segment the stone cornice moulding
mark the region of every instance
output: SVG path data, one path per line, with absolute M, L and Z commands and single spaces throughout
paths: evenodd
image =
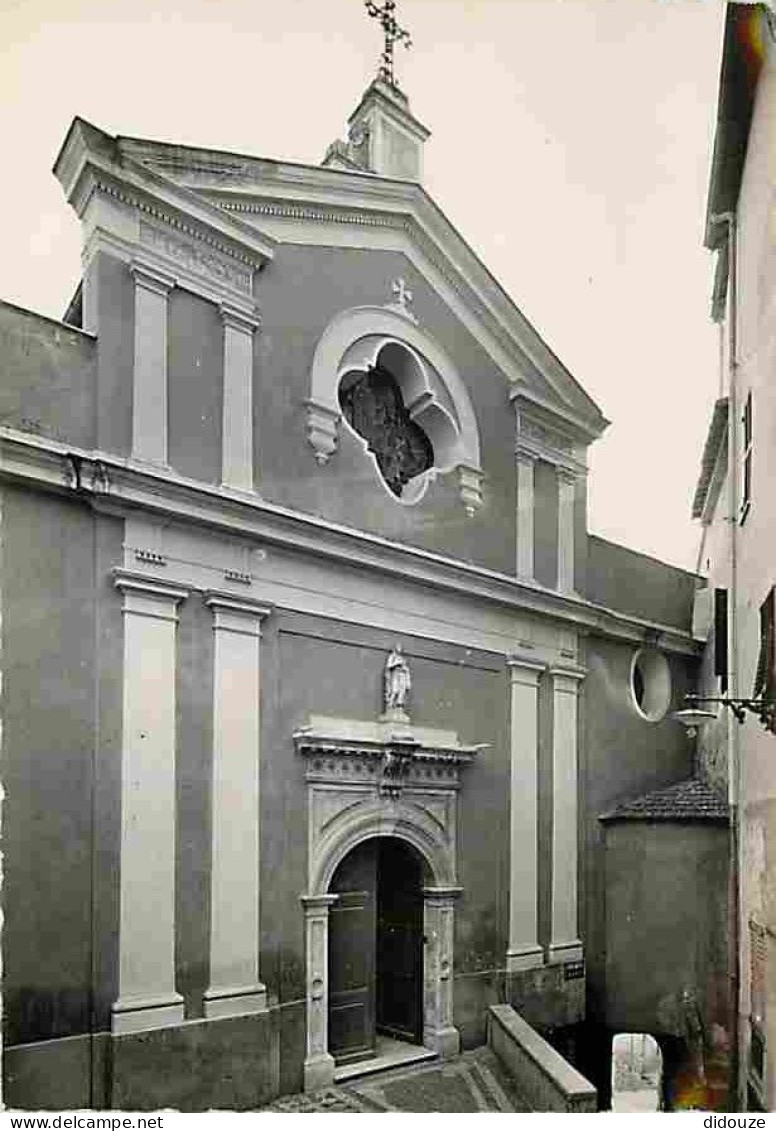
M 575 665 L 549 664 L 548 670 L 557 691 L 575 693 L 587 675 L 587 668 Z
M 227 631 L 259 638 L 262 634 L 261 627 L 265 619 L 272 614 L 273 609 L 265 603 L 235 596 L 231 593 L 213 590 L 206 590 L 203 595 L 204 604 L 213 612 L 213 631 Z
M 276 241 L 204 199 L 200 193 L 193 192 L 127 156 L 119 158 L 114 139 L 79 119 L 74 119 L 54 167 L 54 172 L 61 184 L 68 200 L 81 218 L 94 192 L 104 193 L 151 216 L 249 265 L 257 270 L 273 257 Z
M 137 571 L 130 571 L 123 567 L 117 567 L 112 570 L 114 586 L 123 593 L 125 604 L 124 612 L 147 616 L 157 619 L 177 621 L 177 606 L 189 596 L 190 592 L 189 588 Z M 170 612 L 159 610 L 161 603 L 171 607 Z
M 244 319 L 259 319 L 259 314 L 253 298 L 252 272 L 245 271 L 243 284 L 240 288 L 226 276 L 214 273 L 203 264 L 194 268 L 181 262 L 151 246 L 124 237 L 97 224 L 90 232 L 82 250 L 82 263 L 84 272 L 96 253 L 103 252 L 130 265 L 134 262 L 142 263 L 148 272 L 156 272 L 171 279 L 174 286 L 198 295 L 215 304 L 229 306 Z
M 255 160 L 257 180 L 251 180 L 252 160 L 245 158 L 243 174 L 229 185 L 198 182 L 187 176 L 182 162 L 178 167 L 181 181 L 225 210 L 278 218 L 289 221 L 403 228 L 462 298 L 463 303 L 474 310 L 512 360 L 515 379 L 528 368 L 539 370 L 571 413 L 598 435 L 607 424 L 599 409 L 545 342 L 423 188 L 414 182 L 334 169 Z M 309 231 L 305 241 L 326 243 L 325 236 L 317 240 Z M 288 240 L 287 232 L 278 238 Z
M 223 324 L 244 333 L 251 334 L 260 329 L 261 319 L 259 312 L 255 311 L 252 315 L 248 314 L 235 305 L 223 301 L 219 306 L 219 311 Z
M 265 544 L 279 545 L 292 551 L 455 593 L 464 600 L 491 602 L 516 613 L 542 615 L 575 629 L 642 645 L 646 631 L 660 632 L 663 649 L 681 655 L 698 656 L 700 649 L 689 631 L 655 623 L 526 581 L 351 528 L 273 504 L 256 496 L 230 491 L 181 476 L 170 469 L 149 466 L 128 458 L 78 448 L 0 425 L 0 477 L 34 488 L 79 498 L 97 510 L 123 517 L 139 513 L 178 520 Z M 79 486 L 74 486 L 68 468 L 74 458 L 81 469 Z
M 401 127 L 412 138 L 425 142 L 431 135 L 431 131 L 415 117 L 409 108 L 409 103 L 400 91 L 398 95 L 387 86 L 384 81 L 377 79 L 367 87 L 356 108 L 349 117 L 347 123 L 349 128 L 362 117 L 365 109 L 369 109 L 371 104 L 377 103 L 394 124 Z
M 175 277 L 158 270 L 155 266 L 144 262 L 140 259 L 133 259 L 129 267 L 130 273 L 137 284 L 160 295 L 166 297 L 176 284 Z
M 441 257 L 463 301 L 492 321 L 491 331 L 506 342 L 519 370 L 525 370 L 526 360 L 545 376 L 571 414 L 598 435 L 608 423 L 597 406 L 546 343 L 421 185 L 415 182 L 325 167 L 132 138 L 101 137 L 118 148 L 124 158 L 150 172 L 152 168 L 165 170 L 164 182 L 180 186 L 201 201 L 208 200 L 225 211 L 272 215 L 294 221 L 305 220 L 367 226 L 392 226 L 406 229 L 412 238 L 427 238 L 432 261 Z
M 548 663 L 535 656 L 530 656 L 520 653 L 510 653 L 506 659 L 507 665 L 511 671 L 513 680 L 518 678 L 521 673 L 528 672 L 537 673 L 538 676 L 548 670 Z
M 527 373 L 540 373 L 557 398 L 557 404 L 566 415 L 594 438 L 602 432 L 608 423 L 599 413 L 592 414 L 587 407 L 577 408 L 564 386 L 577 383 L 547 347 L 542 351 L 528 343 L 527 320 L 520 316 L 491 304 L 465 268 L 452 261 L 445 246 L 413 215 L 381 209 L 361 210 L 352 203 L 340 209 L 328 202 L 319 206 L 302 201 L 289 203 L 279 200 L 234 199 L 223 190 L 214 190 L 208 195 L 221 200 L 224 210 L 242 212 L 277 221 L 271 226 L 278 241 L 312 245 L 358 247 L 401 251 L 439 294 L 512 383 L 524 381 Z M 358 227 L 388 234 L 381 240 L 375 234 L 365 241 L 357 236 Z
M 517 421 L 526 420 L 548 430 L 556 431 L 563 442 L 562 451 L 566 448 L 586 447 L 601 435 L 610 422 L 605 420 L 600 430 L 594 430 L 587 424 L 570 414 L 564 406 L 543 396 L 541 392 L 528 384 L 524 379 L 515 383 L 509 392 L 509 398 L 514 407 Z
M 406 723 L 398 724 L 389 719 L 378 721 L 312 715 L 307 724 L 294 731 L 293 738 L 297 752 L 309 757 L 319 754 L 332 753 L 347 756 L 361 755 L 365 757 L 382 756 L 388 748 L 405 745 L 411 747 L 414 757 L 420 762 L 445 764 L 455 767 L 468 765 L 485 746 L 461 744 L 456 732 Z M 317 779 L 315 768 L 307 772 Z

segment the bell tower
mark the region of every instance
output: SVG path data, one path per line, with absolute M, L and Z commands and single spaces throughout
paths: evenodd
M 431 132 L 411 113 L 408 99 L 395 80 L 393 52 L 397 41 L 409 49 L 411 42 L 408 31 L 399 27 L 395 17 L 396 0 L 386 0 L 379 6 L 371 0 L 367 0 L 365 5 L 370 16 L 379 20 L 384 32 L 384 44 L 377 75 L 364 93 L 357 107 L 348 120 L 348 142 L 336 141 L 327 150 L 323 166 L 370 172 L 386 177 L 422 182 L 422 149 Z

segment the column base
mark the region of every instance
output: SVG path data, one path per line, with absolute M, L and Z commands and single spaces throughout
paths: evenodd
M 146 998 L 136 997 L 119 999 L 112 1005 L 111 1032 L 117 1035 L 180 1025 L 184 1019 L 184 1001 L 180 994 L 174 992 L 163 997 L 152 997 Z
M 569 940 L 571 941 L 560 943 L 551 943 L 549 950 L 549 963 L 555 965 L 582 961 L 584 957 L 584 949 L 581 940 Z
M 459 1055 L 461 1046 L 459 1030 L 452 1025 L 441 1029 L 423 1031 L 423 1045 L 437 1052 L 441 1059 L 448 1059 Z
M 267 997 L 266 988 L 261 982 L 252 986 L 229 988 L 210 988 L 203 994 L 204 1016 L 209 1019 L 242 1016 L 264 1012 L 267 1008 Z
M 334 1081 L 335 1062 L 330 1053 L 321 1053 L 305 1060 L 304 1067 L 303 1088 L 304 1092 L 311 1092 L 332 1085 Z
M 544 965 L 544 951 L 539 945 L 532 945 L 508 950 L 506 956 L 506 973 L 513 973 L 541 967 Z

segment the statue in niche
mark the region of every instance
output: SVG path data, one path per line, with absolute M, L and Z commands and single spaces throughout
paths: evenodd
M 404 712 L 411 687 L 411 676 L 409 667 L 402 651 L 402 647 L 399 643 L 390 653 L 386 662 L 384 674 L 384 699 L 386 712 L 397 711 Z
M 395 379 L 386 368 L 369 368 L 367 373 L 346 374 L 339 389 L 339 400 L 343 414 L 350 425 L 366 442 L 388 487 L 395 496 L 401 497 L 403 489 L 410 480 L 433 466 L 434 462 L 433 446 L 423 430 L 411 418 L 404 404 L 401 391 Z

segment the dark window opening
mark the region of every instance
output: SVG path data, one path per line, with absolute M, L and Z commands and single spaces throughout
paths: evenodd
M 762 1081 L 764 1076 L 765 1066 L 765 1044 L 763 1036 L 757 1028 L 752 1027 L 751 1031 L 750 1048 L 750 1068 L 752 1072 L 758 1080 Z
M 644 699 L 645 691 L 644 680 L 641 669 L 637 664 L 633 671 L 633 690 L 636 701 L 639 707 L 644 710 Z
M 764 725 L 776 734 L 776 588 L 772 587 L 760 608 L 760 648 L 752 698 L 762 700 L 764 705 L 760 717 Z
M 724 588 L 716 588 L 714 592 L 714 674 L 720 678 L 720 690 L 723 695 L 727 692 L 728 682 L 728 591 Z
M 752 395 L 751 390 L 747 396 L 742 417 L 743 429 L 742 476 L 742 495 L 740 520 L 743 524 L 751 505 L 752 495 L 752 458 L 753 442 Z
M 378 366 L 363 374 L 347 374 L 340 385 L 339 400 L 342 411 L 349 424 L 367 443 L 369 451 L 374 455 L 383 478 L 393 494 L 400 498 L 406 483 L 434 466 L 433 446 L 423 430 L 411 418 L 404 404 L 399 385 L 389 371 Z

